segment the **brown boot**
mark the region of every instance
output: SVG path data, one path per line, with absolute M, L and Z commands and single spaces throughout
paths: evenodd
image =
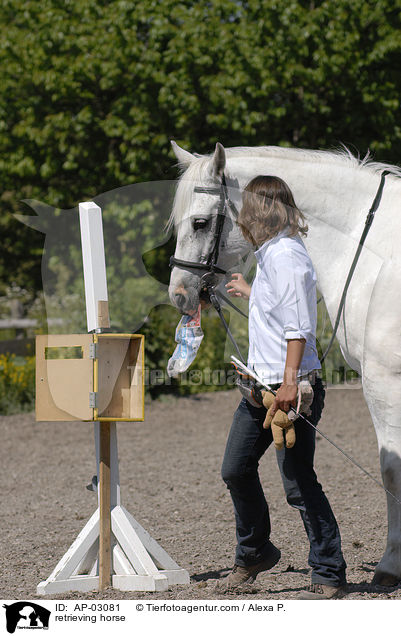
M 343 598 L 346 594 L 346 586 L 333 587 L 331 586 L 316 583 L 310 585 L 306 591 L 300 593 L 298 598 L 301 600 L 331 600 Z
M 279 549 L 272 545 L 272 552 L 267 559 L 257 564 L 250 566 L 242 566 L 235 564 L 230 574 L 221 581 L 216 584 L 216 591 L 233 591 L 247 584 L 253 583 L 260 572 L 269 570 L 277 564 L 281 556 L 281 553 Z

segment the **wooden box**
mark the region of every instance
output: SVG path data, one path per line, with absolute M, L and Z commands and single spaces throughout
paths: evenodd
M 142 421 L 144 417 L 144 336 L 135 334 L 114 334 L 45 335 L 36 337 L 36 421 Z

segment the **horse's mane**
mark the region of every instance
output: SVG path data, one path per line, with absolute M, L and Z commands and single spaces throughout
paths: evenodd
M 269 157 L 286 158 L 303 162 L 329 163 L 344 167 L 348 167 L 373 174 L 379 174 L 385 170 L 394 176 L 401 177 L 401 167 L 394 165 L 374 161 L 371 157 L 370 150 L 361 160 L 360 155 L 356 156 L 343 144 L 340 148 L 332 150 L 315 150 L 274 146 L 248 147 L 237 147 L 225 148 L 227 159 L 244 156 L 248 158 L 257 157 Z M 194 185 L 204 180 L 212 154 L 197 156 L 188 167 L 178 164 L 184 172 L 178 181 L 172 212 L 166 228 L 170 229 L 173 225 L 177 226 L 191 203 Z

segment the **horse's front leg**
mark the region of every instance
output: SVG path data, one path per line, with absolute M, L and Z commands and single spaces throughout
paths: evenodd
M 363 387 L 365 398 L 372 417 L 378 441 L 382 479 L 385 487 L 394 497 L 387 494 L 388 529 L 386 550 L 376 568 L 372 583 L 387 586 L 397 585 L 401 580 L 401 506 L 394 498 L 401 502 L 401 376 L 397 374 L 391 374 L 383 368 L 379 369 L 373 364 L 364 367 Z

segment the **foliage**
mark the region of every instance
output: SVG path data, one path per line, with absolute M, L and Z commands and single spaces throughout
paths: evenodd
M 369 147 L 384 159 L 397 161 L 401 130 L 399 115 L 401 34 L 400 25 L 400 0 L 292 0 L 282 3 L 272 0 L 176 0 L 129 2 L 125 0 L 3 0 L 0 10 L 1 41 L 0 50 L 0 170 L 2 186 L 0 224 L 3 248 L 0 258 L 0 280 L 3 287 L 12 278 L 19 286 L 40 289 L 40 257 L 44 237 L 18 225 L 9 213 L 21 209 L 20 199 L 37 198 L 64 209 L 101 192 L 130 183 L 176 176 L 168 140 L 172 137 L 195 152 L 210 152 L 217 139 L 228 145 L 280 144 L 326 148 L 344 141 L 365 152 Z
M 34 406 L 35 382 L 35 357 L 29 357 L 21 360 L 17 360 L 14 355 L 0 355 L 0 413 L 5 415 L 18 412 L 33 410 Z

